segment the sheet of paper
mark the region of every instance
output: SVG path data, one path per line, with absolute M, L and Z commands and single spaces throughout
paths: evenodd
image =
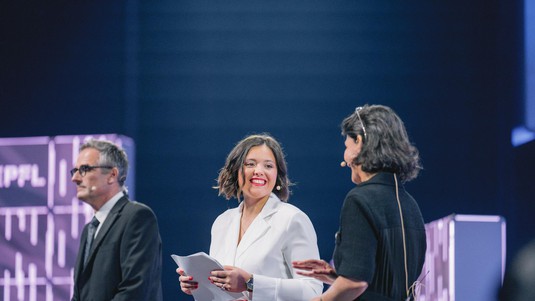
M 223 269 L 223 266 L 216 260 L 203 252 L 199 252 L 188 256 L 171 255 L 176 264 L 184 270 L 186 274 L 193 277 L 193 281 L 198 282 L 198 289 L 192 291 L 196 301 L 227 301 L 239 299 L 246 299 L 242 293 L 234 293 L 223 290 L 211 283 L 208 279 L 210 272 L 214 270 Z

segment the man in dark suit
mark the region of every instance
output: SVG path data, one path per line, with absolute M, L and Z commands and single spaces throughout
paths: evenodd
M 93 300 L 97 301 L 112 300 L 162 300 L 161 281 L 161 240 L 156 217 L 151 209 L 145 205 L 129 200 L 124 185 L 126 179 L 128 164 L 126 153 L 111 142 L 95 140 L 91 140 L 81 146 L 75 167 L 71 170 L 72 180 L 77 185 L 77 197 L 92 207 L 95 212 L 94 219 L 84 227 L 74 272 L 74 290 L 72 300 L 77 301 Z

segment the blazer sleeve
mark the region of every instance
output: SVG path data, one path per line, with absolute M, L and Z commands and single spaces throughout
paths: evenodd
M 308 259 L 319 259 L 319 254 L 316 233 L 310 219 L 303 212 L 299 211 L 291 217 L 287 224 L 282 252 L 287 269 L 292 276 L 290 279 L 276 278 L 254 274 L 254 290 L 252 296 L 252 301 L 291 300 L 308 300 L 321 294 L 323 289 L 323 285 L 321 281 L 309 277 L 305 277 L 297 274 L 292 266 L 292 261 Z
M 122 274 L 122 281 L 119 283 L 118 292 L 112 300 L 161 300 L 161 241 L 156 217 L 152 211 L 147 207 L 140 205 L 139 210 L 135 210 L 129 220 L 121 240 L 120 253 L 120 262 Z

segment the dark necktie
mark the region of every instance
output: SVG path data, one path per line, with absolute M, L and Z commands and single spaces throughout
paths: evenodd
M 93 240 L 94 240 L 95 232 L 100 222 L 97 220 L 95 216 L 94 216 L 88 226 L 88 233 L 86 241 L 85 249 L 84 254 L 84 267 L 87 262 L 92 244 Z

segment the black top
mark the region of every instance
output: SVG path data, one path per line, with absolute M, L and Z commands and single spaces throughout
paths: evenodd
M 336 244 L 333 257 L 337 274 L 352 279 L 368 282 L 368 288 L 357 300 L 403 300 L 407 298 L 405 290 L 405 272 L 402 229 L 393 173 L 378 173 L 369 180 L 358 185 L 349 192 L 345 198 L 340 217 L 340 229 L 336 236 Z M 408 287 L 419 277 L 425 259 L 426 241 L 424 222 L 419 208 L 413 197 L 407 193 L 398 178 L 399 196 L 402 210 L 406 240 L 408 276 Z

